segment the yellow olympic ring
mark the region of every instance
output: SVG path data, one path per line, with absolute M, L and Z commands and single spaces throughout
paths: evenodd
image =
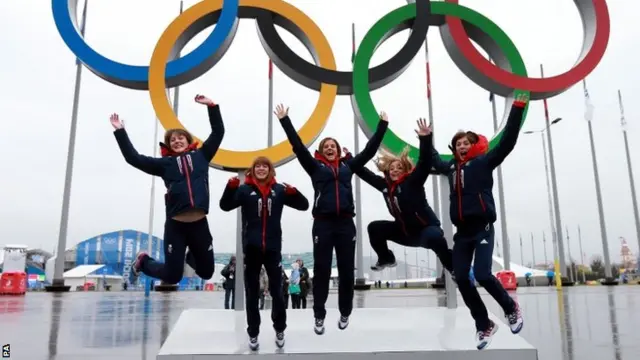
M 172 48 L 184 31 L 201 18 L 222 8 L 223 0 L 209 0 L 201 2 L 186 10 L 170 24 L 161 36 L 154 50 L 149 67 L 149 92 L 155 112 L 160 122 L 165 129 L 179 128 L 185 129 L 173 110 L 166 95 L 165 70 Z M 295 7 L 286 2 L 279 0 L 240 0 L 239 5 L 272 11 L 288 19 L 305 33 L 317 53 L 318 65 L 327 69 L 336 70 L 336 64 L 334 55 L 328 41 L 318 26 L 305 14 Z M 259 150 L 249 151 L 228 150 L 220 148 L 211 162 L 211 166 L 226 170 L 237 170 L 248 169 L 256 157 L 264 156 L 270 159 L 276 166 L 284 164 L 295 157 L 290 142 L 286 140 L 273 146 Z M 321 133 L 326 125 L 337 95 L 337 86 L 322 83 L 320 90 L 319 97 L 316 107 L 308 120 L 298 132 L 303 143 L 308 147 L 314 142 Z M 195 140 L 202 144 L 201 140 L 194 136 Z

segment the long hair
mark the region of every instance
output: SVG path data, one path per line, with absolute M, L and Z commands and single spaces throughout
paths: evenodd
M 245 171 L 245 176 L 250 177 L 257 180 L 255 173 L 255 169 L 256 165 L 267 165 L 269 168 L 269 173 L 264 181 L 267 183 L 271 182 L 275 177 L 275 170 L 274 166 L 272 162 L 269 158 L 262 156 L 258 156 L 260 157 L 255 158 L 250 168 Z
M 175 134 L 184 136 L 186 139 L 188 144 L 192 144 L 194 140 L 193 141 L 193 137 L 187 130 L 183 129 L 175 128 L 177 129 L 170 129 L 165 132 L 164 139 L 164 144 L 169 145 L 170 145 L 170 141 L 172 136 Z
M 414 167 L 413 163 L 409 157 L 410 148 L 407 146 L 398 156 L 391 154 L 385 151 L 381 151 L 379 156 L 374 160 L 374 162 L 379 171 L 384 173 L 388 173 L 392 163 L 399 161 L 402 165 L 406 172 L 412 171 Z

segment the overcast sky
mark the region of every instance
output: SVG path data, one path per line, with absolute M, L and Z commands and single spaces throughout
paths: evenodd
M 0 105 L 4 120 L 0 140 L 5 152 L 4 175 L 0 177 L 0 243 L 18 243 L 53 250 L 58 238 L 75 74 L 74 57 L 59 36 L 52 19 L 50 1 L 30 0 L 26 1 L 0 1 L 0 32 L 2 39 Z M 117 147 L 107 116 L 114 111 L 124 117 L 129 135 L 140 153 L 153 154 L 154 113 L 147 92 L 118 88 L 84 69 L 77 136 L 67 247 L 98 234 L 125 229 L 148 230 L 151 178 L 126 164 Z M 635 254 L 638 250 L 616 93 L 620 88 L 625 98 L 631 153 L 639 153 L 640 128 L 632 94 L 639 94 L 636 42 L 640 34 L 636 28 L 638 4 L 632 1 L 608 1 L 612 24 L 610 43 L 603 61 L 587 79 L 595 111 L 594 133 L 598 154 L 607 231 L 612 259 L 620 259 L 620 237 L 626 238 Z M 267 56 L 261 45 L 253 20 L 241 20 L 235 40 L 224 58 L 204 76 L 181 87 L 180 117 L 187 128 L 203 139 L 210 132 L 205 110 L 191 100 L 197 94 L 205 94 L 221 105 L 226 129 L 223 148 L 245 150 L 266 146 L 267 114 Z M 584 251 L 588 258 L 603 251 L 602 246 L 581 84 L 549 100 L 551 117 L 565 118 L 552 128 L 563 226 L 569 226 L 572 257 L 579 259 L 577 228 L 581 226 Z M 575 63 L 581 43 L 582 27 L 572 1 L 540 0 L 460 0 L 463 4 L 485 14 L 505 30 L 520 50 L 530 74 L 537 76 L 539 64 L 544 63 L 546 76 L 564 73 Z M 180 0 L 92 1 L 88 13 L 87 38 L 92 47 L 106 56 L 125 63 L 147 65 L 158 37 L 177 14 Z M 539 135 L 523 135 L 504 166 L 507 219 L 513 259 L 520 261 L 519 234 L 525 238 L 524 263 L 531 261 L 531 233 L 535 239 L 535 256 L 539 263 L 544 257 L 542 234 L 547 232 L 547 256 L 551 258 L 550 228 L 541 140 Z M 451 135 L 461 127 L 493 136 L 491 108 L 487 92 L 466 78 L 447 55 L 436 27 L 429 31 L 434 115 L 438 150 L 445 152 Z M 382 1 L 288 0 L 310 16 L 327 35 L 340 70 L 350 70 L 351 22 L 356 22 L 357 42 L 375 21 L 393 9 L 405 4 L 404 0 Z M 423 50 L 399 79 L 372 94 L 377 107 L 389 113 L 391 129 L 417 145 L 413 130 L 416 117 L 428 117 Z M 218 201 L 227 180 L 233 174 L 210 169 L 211 207 L 209 218 L 217 252 L 234 252 L 236 214 L 219 211 Z M 318 95 L 275 70 L 274 101 L 288 104 L 294 125 L 299 128 L 314 109 Z M 311 214 L 288 210 L 284 213 L 284 252 L 311 251 Z M 323 135 L 337 137 L 343 145 L 353 149 L 353 113 L 348 96 L 339 96 Z M 372 220 L 390 218 L 380 195 L 363 183 L 363 214 L 365 254 L 370 251 L 365 226 Z M 313 194 L 310 181 L 296 160 L 276 170 L 278 179 L 295 185 L 310 198 Z M 408 31 L 395 36 L 377 51 L 372 63 L 378 65 L 397 52 L 407 39 Z M 163 184 L 156 182 L 154 235 L 162 236 L 164 217 Z M 544 127 L 543 102 L 533 102 L 524 130 L 536 130 Z M 295 37 L 278 28 L 286 42 L 306 60 L 312 59 Z M 186 47 L 189 52 L 211 31 L 206 30 Z M 285 136 L 277 122 L 273 139 L 279 143 Z M 638 179 L 640 155 L 633 159 Z M 420 260 L 427 259 L 427 251 L 419 251 Z M 431 181 L 426 182 L 431 202 Z M 502 98 L 498 98 L 498 109 L 503 109 Z M 496 239 L 501 240 L 498 221 Z M 186 0 L 185 8 L 197 1 Z M 360 133 L 361 144 L 367 139 Z

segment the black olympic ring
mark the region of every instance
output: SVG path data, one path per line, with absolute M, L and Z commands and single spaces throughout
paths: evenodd
M 260 15 L 256 18 L 259 35 L 263 46 L 276 66 L 289 77 L 301 85 L 319 92 L 321 84 L 337 85 L 339 95 L 353 95 L 353 73 L 349 71 L 339 71 L 322 68 L 303 59 L 286 44 L 276 30 L 275 25 L 279 25 L 293 34 L 315 58 L 313 48 L 303 32 L 289 20 L 277 14 L 267 11 L 261 11 Z M 411 31 L 407 41 L 398 53 L 385 62 L 375 67 L 369 69 L 369 82 L 370 90 L 376 90 L 392 82 L 406 70 L 421 48 L 426 38 L 429 26 L 429 18 L 431 14 L 431 0 L 416 0 L 416 18 L 410 23 L 397 28 L 395 32 L 387 34 L 387 38 L 410 27 Z

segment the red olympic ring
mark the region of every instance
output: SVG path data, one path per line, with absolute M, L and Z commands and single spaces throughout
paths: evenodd
M 570 70 L 562 74 L 546 78 L 532 78 L 520 76 L 504 70 L 498 67 L 486 59 L 475 47 L 471 42 L 459 18 L 451 16 L 445 16 L 446 22 L 450 29 L 451 37 L 461 52 L 476 68 L 494 81 L 504 86 L 534 92 L 556 92 L 570 87 L 584 79 L 597 65 L 603 57 L 609 40 L 610 32 L 610 22 L 608 8 L 605 0 L 592 0 L 596 26 L 593 42 L 587 54 Z M 460 0 L 445 0 L 446 2 L 458 4 Z

